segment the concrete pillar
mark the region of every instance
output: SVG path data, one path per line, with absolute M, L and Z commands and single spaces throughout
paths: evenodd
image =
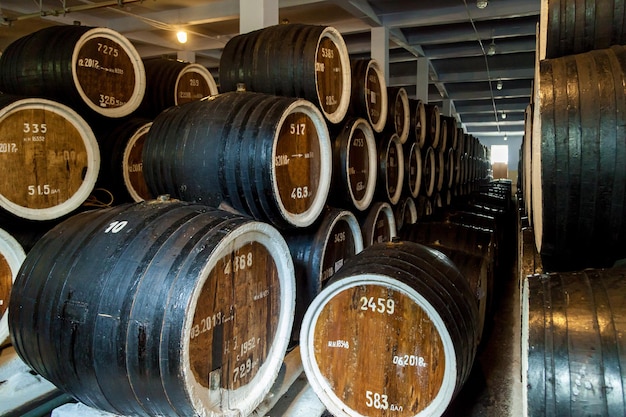
M 240 8 L 240 20 L 239 33 L 245 33 L 264 28 L 270 26 L 278 24 L 279 8 L 278 0 L 239 0 Z
M 377 61 L 384 73 L 386 85 L 389 85 L 389 30 L 384 27 L 375 27 L 371 29 L 371 58 Z
M 178 51 L 177 54 L 177 59 L 181 61 L 192 63 L 196 63 L 196 59 L 195 52 L 193 51 Z
M 441 108 L 440 110 L 442 115 L 448 116 L 452 116 L 454 112 L 454 109 L 452 100 L 448 99 L 444 99 L 442 103 Z
M 425 103 L 428 103 L 429 99 L 428 98 L 429 72 L 429 59 L 424 57 L 417 58 L 417 68 L 416 91 L 416 98 L 421 100 Z

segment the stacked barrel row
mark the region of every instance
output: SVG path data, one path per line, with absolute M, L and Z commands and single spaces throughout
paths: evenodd
M 429 201 L 451 183 L 453 168 L 446 168 L 444 155 L 461 146 L 468 163 L 463 179 L 469 184 L 485 177 L 469 163 L 487 156 L 476 140 L 459 141 L 458 127 L 431 137 L 428 147 L 411 134 L 410 108 L 401 91 L 394 91 L 392 108 L 382 73 L 374 60 L 350 61 L 340 34 L 334 28 L 302 25 L 281 25 L 233 38 L 225 47 L 220 68 L 221 93 L 151 113 L 142 153 L 140 167 L 150 196 L 172 196 L 78 214 L 62 222 L 33 245 L 18 275 L 9 306 L 12 341 L 21 357 L 38 372 L 84 403 L 115 413 L 138 415 L 251 413 L 271 387 L 288 344 L 297 343 L 310 329 L 310 324 L 300 325 L 306 310 L 330 279 L 359 253 L 379 242 L 391 241 L 397 234 L 396 218 L 408 225 L 418 220 L 409 201 L 421 197 Z M 469 374 L 481 326 L 476 291 L 441 255 L 418 246 L 399 258 L 396 268 L 404 268 L 406 258 L 422 265 L 404 272 L 407 282 L 396 284 L 393 269 L 384 269 L 388 252 L 374 252 L 371 265 L 379 265 L 402 297 L 363 296 L 365 309 L 389 317 L 405 317 L 406 322 L 436 323 L 413 341 L 420 345 L 434 333 L 442 335 L 429 356 L 414 352 L 399 356 L 393 366 L 406 366 L 416 372 L 428 367 L 436 377 L 419 391 L 431 393 L 428 401 L 405 391 L 397 394 L 410 402 L 393 404 L 413 414 L 444 410 Z M 364 390 L 364 406 L 378 412 L 390 408 L 389 395 L 374 388 Z M 366 345 L 338 339 L 322 341 L 333 348 Z M 123 134 L 116 131 L 110 139 L 111 154 L 119 153 L 121 145 L 112 142 Z M 417 170 L 427 152 L 430 171 Z M 396 315 L 396 302 L 407 307 L 403 316 Z M 430 276 L 421 285 L 414 282 L 424 271 Z M 84 116 L 94 127 L 101 116 Z M 441 290 L 429 290 L 431 282 L 441 282 Z M 424 178 L 428 178 L 431 193 L 423 192 Z M 459 327 L 454 327 L 458 316 L 465 318 Z M 123 364 L 116 359 L 119 352 L 124 352 Z M 403 133 L 409 119 L 409 133 Z
M 33 33 L 17 40 L 6 48 L 0 59 L 0 161 L 3 171 L 0 183 L 0 225 L 3 247 L 21 246 L 21 252 L 28 252 L 41 235 L 63 219 L 89 206 L 141 200 L 149 197 L 142 173 L 141 149 L 152 118 L 164 108 L 217 93 L 215 82 L 207 69 L 196 64 L 190 64 L 164 59 L 142 59 L 128 39 L 111 29 L 77 26 L 54 26 Z M 20 266 L 14 262 L 7 262 L 13 252 L 2 250 L 0 257 L 10 268 L 2 268 L 0 345 L 9 341 L 6 314 L 13 280 Z
M 33 33 L 17 40 L 7 47 L 0 60 L 1 122 L 3 141 L 0 145 L 0 153 L 8 174 L 3 177 L 0 206 L 5 215 L 32 220 L 52 220 L 71 213 L 87 200 L 96 187 L 107 191 L 96 196 L 107 201 L 106 193 L 112 194 L 116 201 L 138 201 L 146 196 L 141 171 L 141 139 L 153 118 L 165 108 L 217 93 L 216 84 L 208 70 L 197 64 L 190 64 L 164 59 L 142 59 L 130 41 L 120 34 L 109 29 L 78 26 L 53 26 Z M 25 169 L 23 163 L 36 162 L 36 172 Z
M 542 16 L 540 39 L 542 50 L 536 65 L 534 97 L 526 112 L 526 126 L 523 147 L 523 186 L 524 206 L 535 235 L 536 247 L 549 271 L 569 271 L 592 267 L 599 268 L 611 266 L 617 259 L 626 258 L 626 235 L 625 214 L 626 170 L 623 162 L 626 157 L 623 127 L 626 122 L 624 112 L 626 102 L 622 81 L 626 76 L 626 48 L 619 45 L 624 38 L 624 7 L 612 0 L 604 0 L 588 4 L 570 1 L 549 0 Z
M 19 233 L 20 244 L 3 232 L 0 258 L 3 344 L 9 327 L 15 350 L 34 370 L 82 402 L 122 415 L 183 415 L 239 412 L 249 415 L 270 388 L 281 366 L 293 320 L 295 283 L 293 263 L 283 237 L 270 225 L 203 205 L 163 199 L 128 205 L 116 205 L 129 198 L 116 198 L 115 208 L 75 213 L 102 180 L 109 184 L 118 173 L 142 173 L 142 157 L 126 169 L 116 165 L 130 152 L 124 141 L 127 134 L 150 127 L 135 115 L 149 120 L 166 107 L 211 95 L 177 88 L 176 94 L 140 99 L 176 82 L 198 88 L 202 83 L 194 66 L 138 59 L 129 45 L 107 30 L 61 29 L 39 33 L 3 55 L 3 83 L 4 99 L 0 153 L 5 171 L 2 194 L 10 200 L 4 207 L 3 226 Z M 80 56 L 73 68 L 66 60 L 66 44 L 72 45 L 74 30 L 84 31 L 74 48 Z M 11 80 L 32 72 L 19 70 L 20 66 L 44 68 L 33 80 L 11 84 Z M 49 57 L 50 52 L 62 51 L 63 56 L 41 63 L 24 62 L 23 50 L 43 60 Z M 87 85 L 87 94 L 72 94 L 72 74 Z M 133 98 L 123 97 L 123 91 L 105 92 L 104 87 L 125 88 L 131 85 Z M 57 73 L 46 68 L 67 68 L 68 72 L 60 80 L 45 78 Z M 26 226 L 52 228 L 43 238 L 41 229 L 23 237 Z M 144 96 L 143 88 L 151 83 L 151 73 L 160 77 Z M 98 170 L 100 161 L 111 162 L 112 171 Z M 77 98 L 96 100 L 95 108 Z M 19 90 L 25 86 L 38 86 L 32 90 Z M 35 182 L 28 177 L 32 168 Z
M 536 248 L 542 258 L 543 274 L 525 277 L 522 297 L 522 350 L 524 415 L 622 415 L 626 409 L 623 366 L 626 362 L 621 336 L 626 305 L 622 296 L 626 282 L 622 259 L 626 258 L 626 167 L 626 144 L 624 137 L 626 98 L 624 83 L 626 76 L 626 11 L 622 2 L 603 0 L 592 2 L 550 0 L 544 2 L 541 19 L 533 98 L 526 112 L 526 125 L 522 153 L 523 177 L 521 181 L 524 210 L 534 234 Z
M 383 416 L 391 412 L 406 416 L 441 415 L 449 406 L 465 382 L 472 367 L 477 348 L 489 324 L 499 285 L 498 276 L 507 276 L 512 260 L 507 267 L 498 262 L 500 248 L 515 243 L 510 233 L 515 213 L 511 199 L 511 181 L 487 185 L 434 216 L 405 226 L 393 242 L 375 243 L 348 259 L 315 297 L 305 314 L 300 335 L 300 346 L 305 372 L 312 387 L 331 413 L 340 416 L 370 415 Z

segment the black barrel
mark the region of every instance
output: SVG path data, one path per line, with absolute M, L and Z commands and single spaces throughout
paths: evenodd
M 426 110 L 423 101 L 418 99 L 409 99 L 410 123 L 410 134 L 409 138 L 415 140 L 421 148 L 425 147 L 427 131 Z
M 332 152 L 333 164 L 330 194 L 333 200 L 328 203 L 334 206 L 361 211 L 367 210 L 371 203 L 375 193 L 378 171 L 378 156 L 375 136 L 369 123 L 363 118 L 348 118 L 340 129 L 331 129 Z
M 384 74 L 377 61 L 373 59 L 357 59 L 351 61 L 351 77 L 352 77 L 349 113 L 358 117 L 363 117 L 367 119 L 371 125 L 373 130 L 378 133 L 382 132 L 387 122 L 388 102 L 387 89 Z
M 415 199 L 419 194 L 422 187 L 422 178 L 423 172 L 421 151 L 418 143 L 413 141 L 404 143 L 403 153 L 405 158 L 404 165 L 405 172 L 404 175 L 404 185 L 405 193 Z
M 26 256 L 23 246 L 8 232 L 0 228 L 0 347 L 9 341 L 8 311 L 10 295 L 12 290 L 14 281 L 23 262 Z
M 398 204 L 393 208 L 395 218 L 396 226 L 397 231 L 400 231 L 405 225 L 409 225 L 414 224 L 418 221 L 419 217 L 416 204 L 414 199 L 410 196 L 405 196 L 400 199 Z
M 425 126 L 426 134 L 424 147 L 432 146 L 433 148 L 437 148 L 439 143 L 440 137 L 441 124 L 440 111 L 439 107 L 435 104 L 424 104 L 425 112 Z
M 82 205 L 92 193 L 98 177 L 101 159 L 98 145 L 92 129 L 85 119 L 68 106 L 48 99 L 0 94 L 0 164 L 3 174 L 0 179 L 0 214 L 14 216 L 20 219 L 43 221 L 58 219 L 71 213 Z
M 622 45 L 626 43 L 626 8 L 623 0 L 599 0 L 589 1 L 551 0 L 546 2 L 546 10 L 542 10 L 541 17 L 540 31 L 545 43 L 545 56 L 541 56 L 540 59 L 561 57 L 609 47 L 613 45 Z
M 311 225 L 324 208 L 331 182 L 332 154 L 328 131 L 324 118 L 316 107 L 307 100 L 248 92 L 229 92 L 168 109 L 160 114 L 154 121 L 144 145 L 143 161 L 144 177 L 153 195 L 169 194 L 181 200 L 198 202 L 216 207 L 222 204 L 260 220 L 267 221 L 281 228 L 304 227 Z
M 440 150 L 445 150 L 448 145 L 448 136 L 449 128 L 448 123 L 451 118 L 440 114 L 440 122 L 439 139 L 437 143 L 436 148 Z
M 626 369 L 626 348 L 623 335 L 626 330 L 626 304 L 624 298 L 626 291 L 626 269 L 590 269 L 575 272 L 532 275 L 525 278 L 522 297 L 522 362 L 523 416 L 593 416 L 622 417 L 626 412 L 624 369 Z
M 317 105 L 331 123 L 340 123 L 346 114 L 350 102 L 351 82 L 350 60 L 345 43 L 339 31 L 332 27 L 297 24 L 284 24 L 269 27 L 234 37 L 227 42 L 221 55 L 219 74 L 220 90 L 224 92 L 237 90 L 237 84 L 243 83 L 247 90 L 292 97 L 300 97 L 308 100 Z
M 372 204 L 367 212 L 359 214 L 358 219 L 361 227 L 364 247 L 370 246 L 376 243 L 380 243 L 392 241 L 397 234 L 397 229 L 393 209 L 389 203 L 377 201 Z
M 475 357 L 477 342 L 477 311 L 470 288 L 462 275 L 450 260 L 440 252 L 411 242 L 396 242 L 371 246 L 348 260 L 343 267 L 315 299 L 307 311 L 302 327 L 300 348 L 304 370 L 314 391 L 333 415 L 404 416 L 437 416 L 442 414 L 468 378 Z
M 294 324 L 292 334 L 292 340 L 298 340 L 302 319 L 307 308 L 316 295 L 321 291 L 328 281 L 343 265 L 348 259 L 363 250 L 363 242 L 362 233 L 357 219 L 350 211 L 328 207 L 323 214 L 319 223 L 307 230 L 300 230 L 296 233 L 290 233 L 284 234 L 295 266 L 296 282 L 296 302 Z
M 403 144 L 406 143 L 410 135 L 411 125 L 411 119 L 409 103 L 409 99 L 406 90 L 402 87 L 387 87 L 388 108 L 386 125 L 385 129 L 393 132 L 397 134 Z
M 422 152 L 423 161 L 422 162 L 422 177 L 423 185 L 422 183 L 423 192 L 427 197 L 431 197 L 435 193 L 438 180 L 437 161 L 437 153 L 433 147 L 427 147 L 424 152 Z
M 112 195 L 114 204 L 129 202 L 137 202 L 154 198 L 150 192 L 143 176 L 143 147 L 147 136 L 152 124 L 151 120 L 139 117 L 122 118 L 116 123 L 110 123 L 106 126 L 95 127 L 95 133 L 100 146 L 102 163 L 100 168 L 100 172 L 96 186 L 109 191 Z
M 539 133 L 532 137 L 533 173 L 532 198 L 533 225 L 537 247 L 547 271 L 559 271 L 611 266 L 616 259 L 626 258 L 626 144 L 623 128 L 626 124 L 626 94 L 623 87 L 626 76 L 626 47 L 615 46 L 611 48 L 542 61 L 538 86 L 540 93 L 535 109 L 534 131 Z
M 45 28 L 14 41 L 4 50 L 0 60 L 0 91 L 11 94 L 47 98 L 64 103 L 83 114 L 83 109 L 88 113 L 108 117 L 121 117 L 128 116 L 138 108 L 144 95 L 146 84 L 144 67 L 140 56 L 130 41 L 119 33 L 109 29 L 70 25 Z
M 137 113 L 144 117 L 152 119 L 168 107 L 198 100 L 204 97 L 218 94 L 218 89 L 214 79 L 208 69 L 200 64 L 184 62 L 172 59 L 156 58 L 143 59 L 146 76 L 146 92 Z
M 403 190 L 405 169 L 404 166 L 405 160 L 403 152 L 403 147 L 396 133 L 390 134 L 383 134 L 379 137 L 377 145 L 378 155 L 378 170 L 376 190 L 376 195 L 380 201 L 387 201 L 394 205 L 398 203 Z
M 28 254 L 16 279 L 11 296 L 9 319 L 12 342 L 18 354 L 30 367 L 64 391 L 87 405 L 120 415 L 248 415 L 262 401 L 278 374 L 287 346 L 294 314 L 294 269 L 287 245 L 279 232 L 270 225 L 201 205 L 162 199 L 85 212 L 69 218 L 40 239 Z

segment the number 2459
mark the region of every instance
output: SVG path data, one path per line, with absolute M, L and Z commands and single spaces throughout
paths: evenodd
M 395 310 L 395 303 L 394 299 L 379 297 L 377 298 L 364 296 L 360 298 L 360 309 L 364 311 L 370 310 L 374 312 L 390 314 L 394 314 Z

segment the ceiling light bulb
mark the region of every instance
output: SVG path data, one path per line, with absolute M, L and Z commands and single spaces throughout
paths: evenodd
M 489 46 L 487 51 L 487 55 L 491 56 L 495 55 L 496 51 L 496 46 L 494 41 L 492 40 L 491 44 Z
M 508 138 L 506 134 L 505 133 L 503 140 L 506 141 L 508 140 Z
M 507 116 L 506 113 L 503 112 L 501 115 L 502 120 L 503 119 L 506 119 Z
M 502 90 L 503 86 L 503 82 L 500 80 L 499 80 L 496 85 L 497 90 Z
M 182 31 L 178 31 L 176 35 L 179 43 L 183 44 L 187 42 L 187 32 L 180 30 Z
M 482 9 L 486 8 L 488 4 L 488 0 L 477 0 L 476 5 L 477 8 Z

